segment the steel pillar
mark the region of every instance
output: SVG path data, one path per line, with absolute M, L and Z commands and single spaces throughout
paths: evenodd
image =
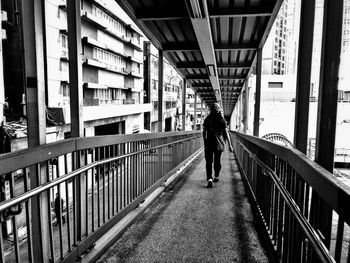
M 82 52 L 81 35 L 81 1 L 67 0 L 67 11 L 68 33 L 69 63 L 69 76 L 70 98 L 71 128 L 71 137 L 84 137 L 83 105 L 83 96 L 82 73 L 82 61 L 81 56 Z M 75 179 L 75 192 L 76 207 L 77 207 L 75 216 L 76 220 L 76 230 L 74 243 L 81 240 L 87 234 L 86 223 L 87 218 L 84 216 L 86 213 L 86 188 L 85 188 L 87 177 L 86 179 L 87 174 L 82 174 Z M 74 158 L 74 163 L 75 169 L 85 165 L 85 159 L 82 153 L 76 151 Z
M 163 62 L 163 52 L 162 50 L 158 50 L 158 132 L 163 132 L 163 131 L 164 107 L 163 95 L 164 91 L 163 86 L 163 73 L 164 69 Z
M 200 128 L 202 131 L 203 127 L 203 101 L 201 98 L 201 121 Z
M 255 95 L 254 114 L 254 120 L 253 135 L 258 137 L 259 135 L 260 115 L 260 111 L 261 91 L 261 84 L 262 64 L 262 48 L 258 48 L 257 50 L 257 54 L 256 73 L 256 90 Z
M 186 93 L 187 81 L 185 78 L 183 81 L 182 98 L 182 130 L 185 131 L 186 121 Z
M 144 103 L 151 103 L 152 101 L 152 97 L 151 76 L 151 44 L 149 41 L 145 41 L 144 44 L 144 51 L 143 49 L 144 57 L 144 65 L 143 63 L 144 69 Z M 143 115 L 145 115 L 144 126 L 144 128 L 149 130 L 150 132 L 151 130 L 151 112 L 147 112 Z
M 45 59 L 45 51 L 46 47 L 45 38 L 45 16 L 44 12 L 45 8 L 45 2 L 34 0 L 20 1 L 21 22 L 24 53 L 24 71 L 26 90 L 26 103 L 27 121 L 28 143 L 29 148 L 37 146 L 46 143 L 46 116 L 45 112 L 46 108 L 45 101 L 45 72 L 46 68 Z M 49 220 L 47 212 L 49 209 L 48 195 L 47 193 L 32 198 L 31 207 L 31 215 L 32 219 L 31 223 L 28 227 L 32 233 L 32 242 L 33 246 L 29 256 L 34 258 L 39 262 L 49 262 L 50 258 L 49 239 Z M 30 183 L 32 189 L 48 181 L 44 163 L 42 166 L 34 166 L 30 168 Z
M 245 84 L 244 97 L 244 133 L 246 134 L 248 133 L 249 117 L 249 88 L 247 80 Z
M 194 123 L 193 130 L 196 130 L 197 114 L 197 94 L 195 91 L 194 96 L 195 94 L 194 101 L 194 117 L 193 121 Z
M 83 97 L 82 74 L 82 63 L 81 56 L 82 52 L 81 37 L 81 9 L 80 5 L 81 1 L 67 0 L 67 9 L 68 31 L 69 64 L 69 77 L 70 99 L 71 128 L 71 137 L 84 137 L 83 107 Z
M 343 0 L 335 1 L 325 0 L 324 5 L 323 30 L 322 40 L 321 61 L 318 113 L 316 138 L 315 161 L 331 173 L 333 173 L 336 124 L 338 97 L 338 77 L 341 52 L 343 13 Z M 325 238 L 324 243 L 329 249 L 330 243 L 332 220 L 332 211 L 324 200 L 319 197 L 314 193 L 311 214 L 311 220 L 314 226 L 321 231 Z
M 301 6 L 299 42 L 298 66 L 296 88 L 295 118 L 294 131 L 294 146 L 306 155 L 307 150 L 308 136 L 309 108 L 310 94 L 310 85 L 312 62 L 313 36 L 314 26 L 315 4 L 315 0 L 302 0 Z
M 4 82 L 4 78 L 3 73 L 4 75 L 3 64 L 3 52 L 2 43 L 2 39 L 0 39 L 0 126 L 1 126 L 4 120 L 4 116 L 3 114 L 4 110 L 5 98 L 5 91 Z M 2 32 L 2 25 L 0 22 L 0 32 Z M 1 9 L 1 0 L 0 1 L 0 11 Z

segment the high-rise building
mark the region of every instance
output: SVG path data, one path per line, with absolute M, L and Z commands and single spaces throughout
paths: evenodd
M 275 74 L 282 75 L 286 74 L 287 50 L 288 45 L 287 44 L 287 36 L 288 38 L 287 29 L 288 13 L 289 1 L 285 0 L 282 4 L 279 12 L 274 23 L 264 47 L 263 56 L 263 74 Z
M 143 103 L 143 43 L 142 34 L 132 23 L 130 19 L 126 21 L 124 14 L 118 12 L 118 6 L 114 0 L 82 0 L 81 5 L 81 34 L 82 52 L 81 56 L 83 91 L 83 108 L 84 130 L 85 136 L 142 132 L 144 128 L 144 112 L 151 112 L 151 103 Z M 46 103 L 48 115 L 48 132 L 55 134 L 48 142 L 70 137 L 70 94 L 68 40 L 67 11 L 66 0 L 46 0 L 45 5 L 45 25 L 43 29 L 46 41 L 46 65 L 42 65 L 46 71 Z M 6 37 L 3 41 L 4 83 L 4 90 L 6 101 L 5 115 L 8 121 L 19 121 L 26 118 L 25 106 L 26 102 L 25 94 L 24 65 L 21 51 L 26 45 L 21 36 L 23 26 L 17 12 L 20 8 L 21 0 L 2 2 L 2 16 L 4 20 Z

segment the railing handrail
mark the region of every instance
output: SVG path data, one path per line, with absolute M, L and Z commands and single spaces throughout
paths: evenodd
M 112 162 L 128 157 L 160 148 L 168 146 L 186 141 L 191 139 L 194 137 L 190 137 L 185 139 L 174 141 L 170 143 L 167 143 L 148 148 L 130 153 L 125 154 L 93 162 L 61 176 L 55 179 L 41 185 L 24 193 L 10 199 L 0 202 L 0 213 L 5 210 L 13 206 L 15 206 L 23 202 L 28 200 L 34 196 L 39 194 L 51 188 L 68 180 L 97 166 Z
M 246 147 L 242 143 L 241 145 L 258 164 L 263 168 L 264 172 L 268 172 L 275 185 L 283 197 L 286 203 L 292 212 L 299 223 L 300 226 L 309 240 L 312 244 L 317 254 L 322 258 L 323 262 L 335 262 L 331 255 L 329 253 L 326 247 L 321 240 L 319 236 L 316 232 L 311 225 L 302 214 L 298 206 L 293 199 L 289 193 L 285 188 L 275 172 L 263 162 Z
M 46 161 L 59 156 L 81 150 L 90 149 L 90 148 L 106 146 L 122 143 L 146 140 L 165 138 L 171 137 L 177 135 L 177 136 L 195 134 L 200 133 L 197 131 L 183 131 L 179 132 L 164 132 L 158 133 L 136 134 L 111 135 L 88 137 L 72 138 L 27 149 L 0 155 L 0 174 L 5 174 Z
M 239 133 L 233 132 L 238 138 L 241 138 L 250 142 L 277 156 L 290 164 L 295 170 L 320 196 L 324 198 L 333 210 L 342 215 L 346 223 L 350 224 L 350 211 L 347 206 L 350 202 L 350 187 L 334 177 L 334 175 L 326 170 L 318 164 L 313 161 L 301 152 L 294 148 L 288 148 L 260 138 Z

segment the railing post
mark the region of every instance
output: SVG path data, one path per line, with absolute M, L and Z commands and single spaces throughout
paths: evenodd
M 23 31 L 24 60 L 26 93 L 26 109 L 28 126 L 28 144 L 29 148 L 37 146 L 46 143 L 45 90 L 46 84 L 45 69 L 46 71 L 45 54 L 46 50 L 45 37 L 45 1 L 39 1 L 29 0 L 20 2 L 22 18 L 21 22 Z M 49 225 L 49 206 L 47 193 L 43 193 L 39 196 L 33 197 L 31 203 L 31 219 L 32 239 L 33 257 L 39 262 L 49 262 L 50 258 Z M 37 187 L 41 184 L 47 182 L 46 165 L 31 166 L 30 171 L 30 183 L 32 189 Z

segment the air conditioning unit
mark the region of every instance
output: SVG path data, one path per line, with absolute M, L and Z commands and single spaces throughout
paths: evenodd
M 8 21 L 8 19 L 7 12 L 3 10 L 1 12 L 1 21 Z

